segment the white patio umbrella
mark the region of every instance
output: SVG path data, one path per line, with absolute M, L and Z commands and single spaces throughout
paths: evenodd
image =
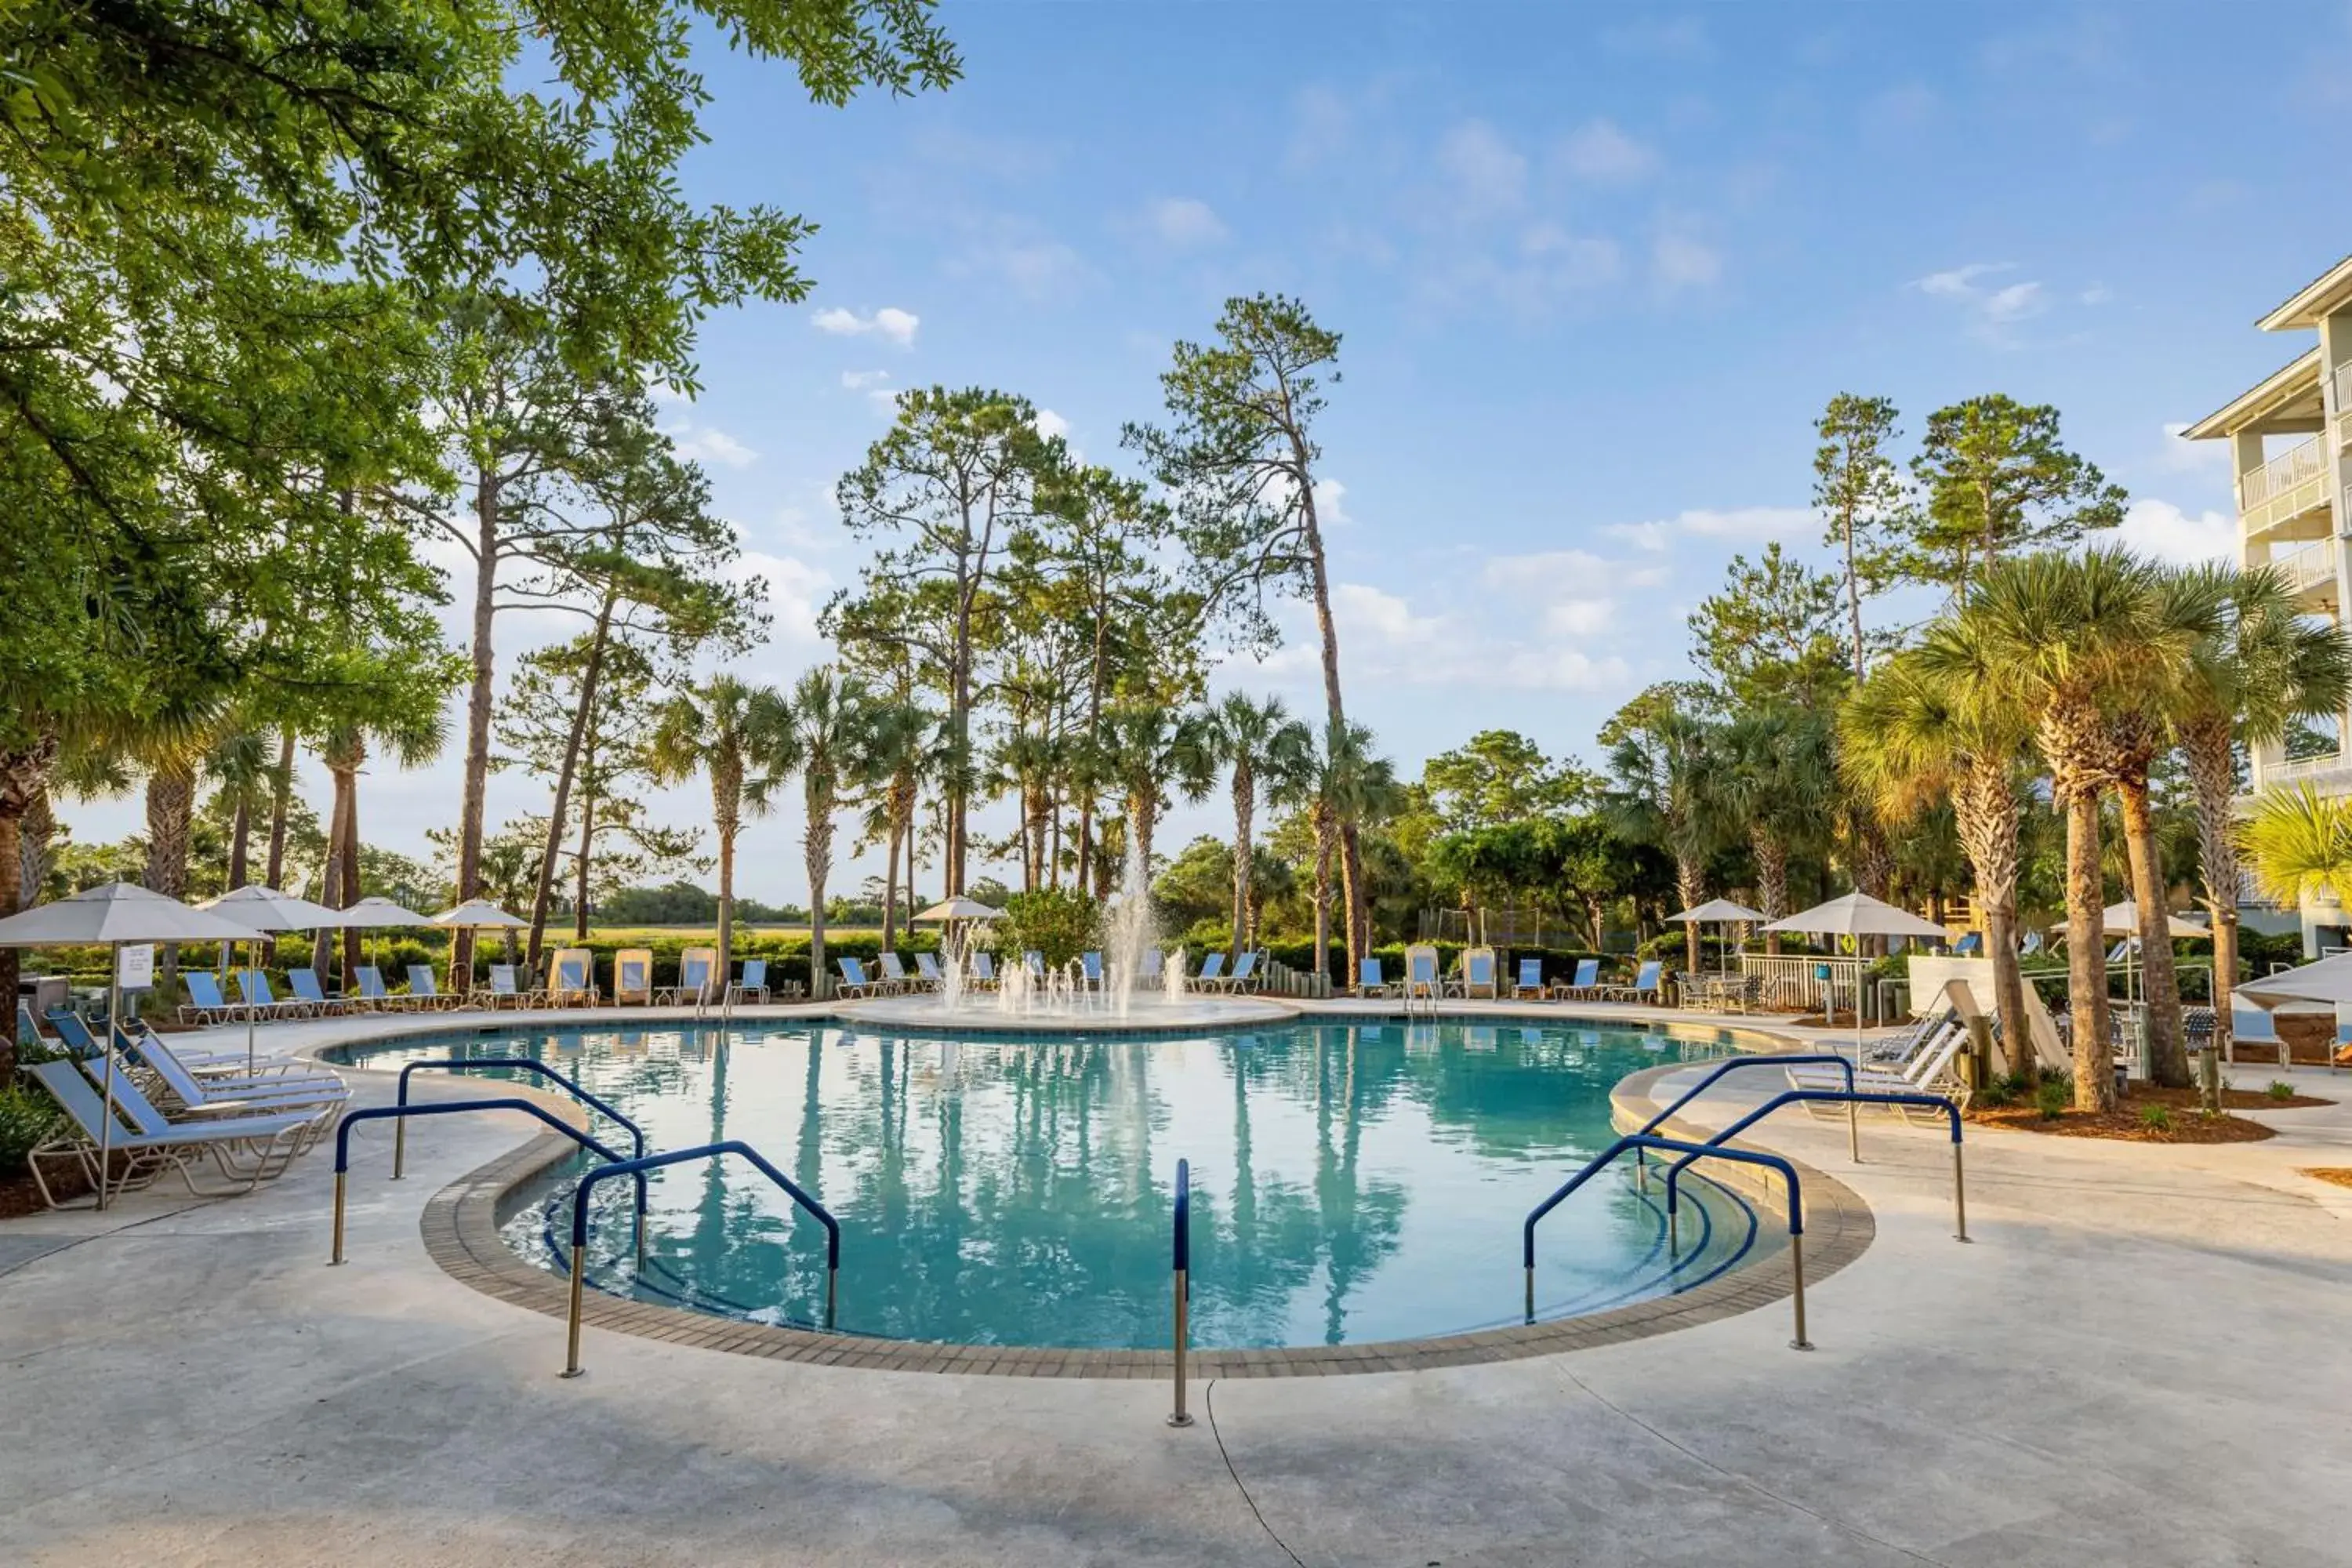
M 957 896 L 935 904 L 910 917 L 911 921 L 922 922 L 997 919 L 1005 912 L 963 896 Z
M 454 931 L 509 930 L 525 927 L 529 922 L 504 910 L 488 900 L 476 899 L 463 902 L 433 917 L 432 923 Z M 451 988 L 461 995 L 473 989 L 475 979 L 470 971 L 464 978 L 464 988 L 460 992 L 458 980 L 453 972 L 450 977 Z
M 110 949 L 108 1035 L 115 1028 L 119 1016 L 122 947 L 160 942 L 260 940 L 263 932 L 233 918 L 194 908 L 135 884 L 115 881 L 0 920 L 0 946 L 29 947 L 105 943 Z M 109 1038 L 103 1050 L 103 1114 L 100 1121 L 98 1206 L 106 1207 L 111 1131 L 114 1124 L 112 1041 Z
M 262 931 L 340 929 L 352 923 L 341 911 L 261 885 L 255 884 L 238 888 L 194 907 L 250 924 Z M 248 1005 L 248 1078 L 254 1073 L 257 1055 L 255 1011 Z
M 1717 899 L 1668 917 L 1669 921 L 1690 924 L 1717 923 L 1728 927 L 1734 924 L 1764 921 L 1766 917 L 1760 912 L 1724 899 Z M 1722 966 L 1728 973 L 1728 957 L 1727 952 Z
M 2135 900 L 2128 900 L 2105 907 L 2101 914 L 2101 936 L 2127 939 L 2125 953 L 2127 1005 L 2136 1000 L 2135 973 L 2139 933 L 2138 913 Z M 2213 931 L 2208 927 L 2167 912 L 2167 931 L 2171 938 L 2188 940 L 2210 940 Z M 2067 924 L 2062 921 L 2049 929 L 2063 935 Z
M 1870 935 L 1941 940 L 1948 934 L 1943 927 L 1858 890 L 1764 926 L 1765 931 L 1801 934 L 1858 937 Z M 1860 968 L 1857 961 L 1854 1005 L 1856 1064 L 1860 1064 L 1863 1048 Z
M 347 925 L 373 931 L 386 929 L 436 928 L 433 918 L 405 908 L 389 898 L 372 896 L 356 901 L 342 911 Z M 380 963 L 380 952 L 371 956 Z
M 2330 957 L 2242 983 L 2232 993 L 2267 1010 L 2287 1002 L 2308 1002 L 2333 1004 L 2352 1003 L 2352 952 Z

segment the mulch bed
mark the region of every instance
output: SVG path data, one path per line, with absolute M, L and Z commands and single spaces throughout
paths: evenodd
M 2352 1189 L 2352 1168 L 2332 1167 L 2299 1168 L 2298 1173 L 2332 1184 Z
M 46 1206 L 29 1172 L 20 1172 L 14 1175 L 0 1176 L 0 1222 L 44 1211 Z M 60 1201 L 68 1201 L 89 1192 L 89 1184 L 76 1167 L 57 1170 L 50 1183 Z
M 1971 1109 L 1968 1120 L 1981 1125 L 2050 1134 L 2161 1143 L 2222 1143 L 2261 1141 L 2275 1136 L 2275 1129 L 2227 1112 L 2235 1110 L 2282 1110 L 2328 1105 L 2332 1100 L 2300 1095 L 2278 1100 L 2258 1090 L 2224 1089 L 2222 1115 L 2210 1116 L 2202 1112 L 2199 1091 L 2134 1085 L 2115 1112 L 2093 1113 L 2070 1110 L 2054 1119 L 2046 1117 L 2033 1105 Z M 2141 1120 L 2144 1110 L 2152 1105 L 2161 1105 L 2171 1112 L 2171 1126 L 2161 1129 L 2149 1127 Z

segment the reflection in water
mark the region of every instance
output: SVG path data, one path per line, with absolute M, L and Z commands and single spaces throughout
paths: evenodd
M 1180 1154 L 1193 1166 L 1193 1324 L 1202 1345 L 1336 1343 L 1454 1332 L 1514 1320 L 1520 1295 L 1518 1230 L 1526 1211 L 1611 1139 L 1607 1089 L 1626 1073 L 1656 1059 L 1654 1036 L 1580 1026 L 1503 1027 L 1419 1024 L 1297 1027 L 1198 1039 L 1078 1037 L 955 1042 L 817 1026 L 566 1033 L 384 1047 L 362 1056 L 373 1067 L 438 1053 L 547 1055 L 640 1121 L 656 1150 L 739 1137 L 779 1161 L 838 1217 L 843 1229 L 840 1326 L 852 1332 L 963 1342 L 1116 1347 L 1160 1346 L 1170 1331 L 1170 1182 Z M 740 1162 L 700 1162 L 663 1170 L 653 1182 L 645 1274 L 632 1279 L 625 1183 L 603 1189 L 593 1277 L 600 1286 L 767 1321 L 809 1322 L 822 1309 L 824 1231 Z M 1754 1230 L 1744 1212 L 1704 1186 L 1679 1258 L 1668 1257 L 1656 1203 L 1617 1178 L 1599 1183 L 1545 1221 L 1538 1296 L 1550 1312 L 1588 1310 L 1704 1279 L 1746 1248 Z M 547 1219 L 534 1208 L 509 1226 L 514 1244 L 544 1257 Z

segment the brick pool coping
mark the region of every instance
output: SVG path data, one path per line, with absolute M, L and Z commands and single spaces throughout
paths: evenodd
M 1190 1352 L 1188 1374 L 1198 1380 L 1400 1372 L 1526 1358 L 1633 1341 L 1774 1306 L 1791 1295 L 1788 1269 L 1770 1266 L 1778 1252 L 1686 1290 L 1594 1313 L 1443 1337 L 1354 1344 L 1241 1350 L 1205 1348 Z M 1109 1379 L 1166 1379 L 1173 1376 L 1173 1352 L 949 1344 L 880 1339 L 758 1324 L 590 1291 L 583 1305 L 585 1326 L 725 1352 L 814 1363 L 889 1371 Z M 570 1139 L 546 1133 L 461 1177 L 428 1199 L 419 1226 L 429 1256 L 451 1279 L 494 1298 L 560 1320 L 569 1313 L 569 1281 L 522 1258 L 502 1242 L 499 1227 L 522 1202 L 520 1188 L 574 1151 Z M 1805 1188 L 1807 1283 L 1826 1278 L 1861 1257 L 1874 1238 L 1874 1219 L 1857 1194 L 1826 1173 L 1792 1159 Z M 1784 1195 L 1751 1167 L 1727 1165 L 1714 1177 L 1769 1214 L 1785 1213 Z M 1612 1090 L 1613 1110 L 1621 1124 L 1648 1100 L 1652 1085 L 1686 1064 L 1672 1061 L 1633 1074 Z M 1704 1139 L 1705 1131 L 1676 1120 L 1660 1130 L 1671 1135 Z M 579 1116 L 570 1102 L 542 1096 L 562 1114 Z

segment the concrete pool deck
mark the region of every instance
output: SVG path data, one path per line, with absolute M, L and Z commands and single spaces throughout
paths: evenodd
M 72 1211 L 0 1225 L 0 1403 L 18 1437 L 0 1472 L 0 1559 L 35 1563 L 2342 1563 L 2352 1524 L 2352 1355 L 2343 1345 L 2352 1262 L 2352 1194 L 2294 1173 L 2303 1165 L 2352 1165 L 2352 1076 L 2241 1066 L 2242 1084 L 2281 1077 L 2347 1104 L 2257 1115 L 2285 1131 L 2263 1144 L 2158 1147 L 1972 1131 L 1969 1247 L 1951 1241 L 1947 1145 L 1937 1132 L 1866 1122 L 1863 1166 L 1846 1163 L 1843 1123 L 1780 1119 L 1759 1140 L 1835 1175 L 1871 1205 L 1877 1233 L 1868 1253 L 1810 1291 L 1814 1353 L 1789 1352 L 1785 1303 L 1642 1340 L 1514 1361 L 1350 1377 L 1224 1378 L 1193 1386 L 1194 1429 L 1167 1429 L 1165 1384 L 1062 1378 L 946 1377 L 772 1362 L 592 1331 L 583 1380 L 562 1382 L 562 1325 L 454 1281 L 427 1257 L 419 1217 L 435 1194 L 539 1132 L 520 1115 L 429 1120 L 412 1130 L 409 1181 L 387 1184 L 382 1138 L 353 1181 L 348 1267 L 325 1268 L 331 1151 L 254 1196 L 205 1204 L 158 1189 L 102 1215 Z M 272 1026 L 264 1040 L 303 1049 L 379 1026 L 365 1020 Z M 1768 1092 L 1760 1072 L 1691 1114 L 1717 1126 Z M 362 1102 L 390 1099 L 388 1075 L 352 1072 Z M 1655 1016 L 1634 1010 L 1550 1006 L 1533 1016 Z

